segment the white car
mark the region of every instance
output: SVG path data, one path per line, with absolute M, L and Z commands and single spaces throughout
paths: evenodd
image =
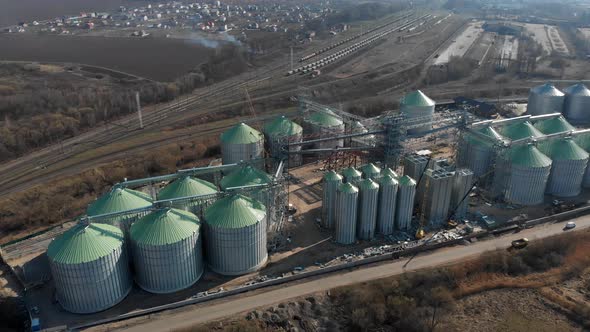
M 576 223 L 572 221 L 568 222 L 567 222 L 564 228 L 566 230 L 572 229 L 576 227 Z

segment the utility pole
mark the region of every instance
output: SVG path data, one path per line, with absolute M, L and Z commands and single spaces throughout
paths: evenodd
M 294 70 L 293 55 L 293 48 L 291 45 L 290 50 L 290 70 L 292 71 Z
M 136 100 L 136 104 L 138 116 L 139 121 L 140 129 L 143 129 L 143 123 L 141 107 L 140 100 L 140 96 L 138 91 L 136 91 L 136 96 L 135 94 Z

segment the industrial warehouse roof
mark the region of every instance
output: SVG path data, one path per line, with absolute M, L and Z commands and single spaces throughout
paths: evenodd
M 272 136 L 292 136 L 302 134 L 303 130 L 300 125 L 290 120 L 284 116 L 281 116 L 276 118 L 271 122 L 264 127 L 264 131 L 267 135 Z
M 358 185 L 358 187 L 361 191 L 366 190 L 375 190 L 379 189 L 379 185 L 374 181 L 371 179 L 363 179 Z
M 553 160 L 581 160 L 588 159 L 589 157 L 588 153 L 582 148 L 578 145 L 570 138 L 565 138 L 552 141 L 548 146 L 547 155 Z
M 387 175 L 397 180 L 398 178 L 399 180 L 399 175 L 393 170 L 390 168 L 383 168 L 381 172 L 382 177 L 383 176 L 387 176 Z
M 587 151 L 587 152 L 590 151 L 590 133 L 586 133 L 588 134 L 575 135 L 574 140 L 579 146 Z
M 339 126 L 343 124 L 343 121 L 335 114 L 331 110 L 326 110 L 322 112 L 315 112 L 311 114 L 307 120 L 309 122 L 321 126 L 328 127 Z
M 341 171 L 341 173 L 345 178 L 356 177 L 361 177 L 362 175 L 362 173 L 356 169 L 352 167 L 349 167 Z
M 414 186 L 416 185 L 416 181 L 407 175 L 405 175 L 399 179 L 399 185 L 402 186 Z
M 381 186 L 396 186 L 399 184 L 398 180 L 388 174 L 387 174 L 377 179 L 377 183 Z
M 227 188 L 271 183 L 272 180 L 270 175 L 259 169 L 255 168 L 250 165 L 246 165 L 239 169 L 234 171 L 221 179 L 220 184 L 221 188 L 225 190 Z
M 220 138 L 223 143 L 240 144 L 247 144 L 256 143 L 264 139 L 261 133 L 253 128 L 243 123 L 240 123 L 221 134 Z
M 381 169 L 372 163 L 370 163 L 365 165 L 364 165 L 360 168 L 362 172 L 362 173 L 367 174 L 372 174 L 370 175 L 376 174 L 380 174 L 381 170 Z
M 338 191 L 344 193 L 356 193 L 358 192 L 358 188 L 353 185 L 349 183 L 344 183 L 346 184 L 343 184 L 338 187 Z
M 531 92 L 539 95 L 550 96 L 564 96 L 564 93 L 559 90 L 553 85 L 549 83 L 548 83 L 535 87 L 531 89 Z
M 538 130 L 529 122 L 519 122 L 512 124 L 508 125 L 500 129 L 501 134 L 506 137 L 512 140 L 515 140 L 532 137 L 539 137 L 544 135 Z
M 159 246 L 176 243 L 186 239 L 192 236 L 199 231 L 199 220 L 193 213 L 181 210 L 168 208 L 154 211 L 138 220 L 131 226 L 130 233 L 131 240 L 139 244 L 153 246 Z
M 141 192 L 125 188 L 115 188 L 97 199 L 88 206 L 87 211 L 87 216 L 94 216 L 111 213 L 127 211 L 152 206 L 152 200 L 150 196 Z
M 435 106 L 435 102 L 424 94 L 422 91 L 418 90 L 416 91 L 415 91 L 405 95 L 401 100 L 400 104 L 402 105 L 411 106 Z
M 556 117 L 538 121 L 534 123 L 534 127 L 544 134 L 548 135 L 551 134 L 571 131 L 576 129 L 562 116 L 558 116 L 560 117 Z
M 185 197 L 191 196 L 204 195 L 214 194 L 218 192 L 218 191 L 215 185 L 209 182 L 199 179 L 186 176 L 172 182 L 162 189 L 158 194 L 158 199 L 162 200 Z
M 242 195 L 236 194 L 224 198 L 217 201 L 206 210 L 204 215 L 206 223 L 209 225 L 217 227 L 235 229 L 254 225 L 259 222 L 265 217 L 266 209 L 264 205 L 255 200 Z
M 105 224 L 84 224 L 80 223 L 65 232 L 50 243 L 47 252 L 48 257 L 54 262 L 62 264 L 77 264 L 95 261 L 110 254 L 115 250 L 122 246 L 124 238 L 122 231 L 117 227 Z
M 511 160 L 514 165 L 537 168 L 548 167 L 552 164 L 552 160 L 544 154 L 538 150 L 535 146 L 531 144 L 526 145 L 518 146 L 511 148 Z
M 342 176 L 338 174 L 334 171 L 330 171 L 326 173 L 323 178 L 324 181 L 340 181 L 342 180 Z
M 564 91 L 567 95 L 572 96 L 590 96 L 590 91 L 584 84 L 580 83 L 573 85 L 564 89 Z

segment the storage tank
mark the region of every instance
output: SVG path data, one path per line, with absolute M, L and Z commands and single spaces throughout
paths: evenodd
M 360 167 L 360 170 L 364 179 L 375 179 L 380 176 L 381 170 L 382 169 L 378 167 L 372 163 L 370 163 Z
M 427 169 L 424 176 L 425 186 L 425 198 L 421 204 L 425 204 L 426 206 L 422 208 L 425 213 L 425 217 L 430 225 L 441 225 L 446 222 L 449 215 L 450 204 L 455 173 L 440 169 L 437 170 Z
M 132 283 L 123 232 L 117 227 L 105 224 L 89 224 L 79 223 L 52 241 L 48 247 L 47 254 L 56 291 L 57 300 L 64 309 L 73 313 L 86 314 L 102 311 L 114 306 L 125 298 L 132 288 Z
M 450 209 L 456 209 L 452 217 L 459 219 L 461 219 L 465 217 L 467 213 L 469 200 L 469 196 L 465 196 L 471 191 L 474 181 L 474 174 L 471 170 L 467 169 L 457 169 L 455 173 L 455 177 L 453 183 Z
M 382 168 L 380 176 L 384 176 L 388 175 L 394 179 L 398 180 L 400 178 L 398 174 L 393 170 L 391 168 L 385 167 L 387 168 Z
M 359 191 L 358 206 L 357 233 L 357 237 L 361 240 L 373 240 L 376 228 L 379 196 L 379 185 L 371 179 L 368 178 L 361 181 L 358 186 Z
M 419 201 L 423 198 L 423 190 L 425 182 L 423 178 L 423 175 L 426 169 L 431 158 L 426 155 L 421 155 L 416 153 L 412 153 L 405 156 L 404 161 L 404 175 L 406 175 L 413 179 L 417 182 L 416 195 L 416 200 Z
M 324 138 L 338 136 L 344 134 L 345 126 L 342 119 L 330 110 L 323 110 L 325 111 L 312 113 L 306 120 L 309 125 L 311 133 L 317 138 Z M 319 149 L 331 149 L 337 147 L 344 147 L 344 143 L 343 138 L 339 140 L 332 140 L 315 143 L 314 148 Z
M 400 102 L 400 112 L 405 115 L 407 119 L 421 118 L 426 117 L 427 121 L 431 121 L 434 116 L 435 108 L 435 102 L 424 94 L 422 91 L 418 90 L 405 95 Z M 420 134 L 432 129 L 432 125 L 426 125 L 424 126 L 408 130 L 408 134 Z
M 567 121 L 564 117 L 560 115 L 560 116 L 544 119 L 537 121 L 533 122 L 534 127 L 542 133 L 546 135 L 572 131 L 576 129 L 569 123 Z
M 358 211 L 358 201 L 359 189 L 350 183 L 345 183 L 340 186 L 337 191 L 336 202 L 336 211 L 335 234 L 334 238 L 337 243 L 344 244 L 353 244 L 356 240 L 357 217 Z
M 358 182 L 362 179 L 362 173 L 354 168 L 353 167 L 349 167 L 341 171 L 341 173 L 344 178 L 344 182 L 354 184 Z
M 499 129 L 501 135 L 508 138 L 512 140 L 516 140 L 533 137 L 538 137 L 545 136 L 541 132 L 534 127 L 530 122 L 526 121 L 521 121 L 523 122 L 518 122 L 504 126 Z
M 550 83 L 547 83 L 542 85 L 532 88 L 529 93 L 527 109 L 527 114 L 534 115 L 539 115 L 555 113 L 562 113 L 565 98 L 563 93 Z
M 565 96 L 564 108 L 563 113 L 567 120 L 574 124 L 584 124 L 590 122 L 590 117 L 588 114 L 588 108 L 590 104 L 590 90 L 585 85 L 580 83 L 569 87 L 564 90 Z
M 184 176 L 170 183 L 165 187 L 160 190 L 157 196 L 159 200 L 166 200 L 194 196 L 199 196 L 208 195 L 201 199 L 196 199 L 191 201 L 183 200 L 172 202 L 170 206 L 172 207 L 189 211 L 197 215 L 202 217 L 203 209 L 214 201 L 216 197 L 206 197 L 209 195 L 216 195 L 218 191 L 217 187 L 213 184 L 204 180 L 188 176 Z
M 324 175 L 323 180 L 323 190 L 322 213 L 322 225 L 324 228 L 331 229 L 334 227 L 335 220 L 336 202 L 336 195 L 338 187 L 342 184 L 342 176 L 333 171 L 329 171 Z
M 240 123 L 220 135 L 222 158 L 223 164 L 231 164 L 238 163 L 241 161 L 245 161 L 263 158 L 264 144 L 264 137 L 260 132 L 249 126 L 243 123 Z
M 90 204 L 87 209 L 87 215 L 92 216 L 129 211 L 144 208 L 149 208 L 152 204 L 152 200 L 150 196 L 141 192 L 126 188 L 113 187 L 110 191 L 106 193 Z M 93 220 L 96 223 L 107 223 L 121 228 L 127 237 L 128 231 L 132 223 L 136 220 L 149 212 L 149 210 L 144 212 L 124 214 Z
M 205 210 L 205 250 L 208 266 L 214 271 L 223 275 L 240 275 L 252 272 L 259 269 L 267 262 L 267 256 L 266 207 L 259 202 L 243 195 L 235 194 L 219 200 Z
M 184 210 L 167 208 L 154 211 L 135 222 L 130 228 L 130 238 L 135 271 L 135 280 L 142 289 L 152 293 L 170 293 L 187 288 L 197 282 L 202 275 L 204 268 L 199 220 L 197 216 Z
M 412 217 L 413 213 L 414 203 L 416 192 L 416 184 L 415 180 L 405 174 L 399 181 L 395 221 L 396 227 L 398 230 L 405 231 L 409 230 L 411 226 Z
M 271 122 L 264 126 L 263 131 L 264 132 L 271 156 L 276 159 L 281 159 L 286 157 L 286 151 L 282 151 L 283 145 L 289 143 L 296 143 L 302 141 L 303 129 L 301 126 L 284 116 L 279 116 Z M 288 155 L 289 161 L 288 166 L 292 167 L 301 166 L 302 158 L 301 154 L 293 154 Z M 301 145 L 289 147 L 289 151 L 301 151 Z
M 551 159 L 538 150 L 533 144 L 517 146 L 510 149 L 508 156 L 510 164 L 510 169 L 506 185 L 505 197 L 508 202 L 524 205 L 534 205 L 541 204 L 544 200 L 544 195 L 551 168 L 552 163 Z
M 397 199 L 397 195 L 399 183 L 396 179 L 387 174 L 378 179 L 377 181 L 379 185 L 379 197 L 378 210 L 377 225 L 376 229 L 378 233 L 385 235 L 392 235 L 395 229 L 395 216 Z
M 496 156 L 495 153 L 495 145 L 500 144 L 504 139 L 498 132 L 489 126 L 476 129 L 473 129 L 477 134 L 470 133 L 468 130 L 462 137 L 462 143 L 459 148 L 460 153 L 459 160 L 459 165 L 471 169 L 475 177 L 479 177 L 489 172 Z M 486 139 L 478 134 L 488 137 L 488 139 Z
M 585 133 L 587 134 L 583 134 L 574 136 L 574 141 L 582 148 L 587 152 L 590 152 L 590 133 Z M 587 167 L 585 171 L 582 183 L 583 188 L 590 188 L 590 167 Z
M 570 197 L 577 196 L 581 191 L 582 183 L 585 171 L 587 167 L 589 155 L 586 151 L 579 146 L 570 138 L 552 140 L 548 146 L 547 156 L 552 159 L 552 164 L 550 174 L 547 185 L 546 193 L 559 197 Z

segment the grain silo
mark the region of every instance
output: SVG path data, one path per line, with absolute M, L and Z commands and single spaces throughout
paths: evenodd
M 288 143 L 297 143 L 302 141 L 303 129 L 300 125 L 290 120 L 284 116 L 279 116 L 263 127 L 263 131 L 266 137 L 266 140 L 271 156 L 276 159 L 281 159 L 285 157 L 287 151 L 283 151 L 284 145 Z M 295 167 L 301 165 L 302 159 L 300 154 L 292 154 L 288 156 L 288 167 Z M 288 147 L 289 151 L 301 151 L 301 145 Z
M 347 145 L 355 147 L 364 146 L 376 146 L 377 142 L 377 137 L 373 134 L 367 134 L 367 135 L 350 138 L 347 140 L 349 141 Z M 360 121 L 356 121 L 351 123 L 350 128 L 350 133 L 355 134 L 368 133 L 369 131 Z
M 532 88 L 530 91 L 528 99 L 527 112 L 530 115 L 539 115 L 555 113 L 561 113 L 563 108 L 565 98 L 563 93 L 550 83 L 548 83 Z
M 154 211 L 138 220 L 131 226 L 130 233 L 131 251 L 135 268 L 135 280 L 142 289 L 152 293 L 169 293 L 190 287 L 201 277 L 204 269 L 199 220 L 195 215 L 183 210 L 167 208 Z
M 574 124 L 585 124 L 590 122 L 590 117 L 588 109 L 590 102 L 590 90 L 583 84 L 576 84 L 565 89 L 565 100 L 563 113 L 567 120 Z
M 152 207 L 152 200 L 150 196 L 141 192 L 125 188 L 114 187 L 107 193 L 103 195 L 89 205 L 87 209 L 87 215 L 90 217 L 115 213 L 122 213 L 111 217 L 98 218 L 92 222 L 111 224 L 121 228 L 127 236 L 130 227 L 133 222 L 150 211 L 140 212 L 131 212 L 127 214 L 123 212 Z
M 384 175 L 377 180 L 379 187 L 379 193 L 378 214 L 376 231 L 381 234 L 385 235 L 389 235 L 393 233 L 395 229 L 395 216 L 397 200 L 397 194 L 399 185 L 397 180 L 389 175 Z
M 407 119 L 424 118 L 426 122 L 433 120 L 435 109 L 435 102 L 419 90 L 408 94 L 403 97 L 400 102 L 400 111 Z M 432 125 L 430 124 L 424 126 L 408 130 L 408 134 L 420 134 L 432 129 Z
M 459 165 L 471 169 L 473 172 L 475 177 L 479 177 L 489 172 L 496 156 L 495 151 L 495 147 L 499 144 L 501 144 L 504 139 L 496 130 L 489 126 L 485 126 L 481 128 L 472 129 L 473 132 L 469 131 L 465 132 L 462 138 L 462 143 L 459 147 L 460 154 L 459 158 Z
M 400 178 L 398 174 L 393 170 L 391 168 L 385 167 L 387 168 L 382 168 L 380 176 L 384 176 L 388 175 L 394 179 L 398 180 Z
M 361 240 L 369 240 L 373 239 L 375 232 L 377 220 L 379 193 L 379 185 L 371 179 L 369 178 L 361 181 L 358 185 L 359 193 L 358 204 L 357 237 Z
M 413 212 L 415 196 L 416 194 L 416 184 L 415 180 L 405 174 L 404 176 L 400 178 L 397 199 L 395 222 L 396 226 L 398 230 L 406 231 L 410 229 Z
M 422 207 L 425 212 L 425 217 L 428 221 L 430 225 L 441 225 L 446 222 L 449 214 L 450 204 L 454 180 L 455 176 L 455 172 L 450 172 L 443 169 L 435 170 L 427 169 L 424 176 L 425 186 L 425 196 L 421 203 L 421 204 L 426 205 Z
M 533 137 L 540 137 L 545 136 L 541 132 L 534 127 L 529 121 L 520 121 L 506 125 L 499 128 L 499 131 L 501 135 L 512 140 L 516 140 Z
M 172 207 L 189 211 L 199 216 L 202 216 L 203 209 L 211 203 L 213 202 L 218 191 L 217 187 L 213 184 L 204 180 L 187 176 L 184 176 L 170 183 L 165 187 L 160 190 L 157 196 L 159 200 L 167 200 L 186 197 L 197 196 L 203 196 L 203 199 L 185 200 L 174 201 L 169 205 Z
M 590 152 L 590 133 L 584 133 L 586 134 L 575 135 L 574 137 L 574 141 L 582 148 L 587 152 Z M 582 187 L 586 188 L 590 188 L 590 167 L 587 167 L 585 171 L 582 183 Z
M 345 130 L 345 125 L 342 119 L 330 110 L 326 110 L 319 112 L 315 112 L 309 115 L 309 117 L 305 120 L 309 126 L 311 134 L 318 138 L 325 138 L 343 135 Z M 314 148 L 319 149 L 332 149 L 338 147 L 344 147 L 344 143 L 343 138 L 339 140 L 331 140 L 319 142 L 315 144 Z
M 266 208 L 259 201 L 237 194 L 219 200 L 205 210 L 205 231 L 204 235 L 206 259 L 211 270 L 223 275 L 240 275 L 252 272 L 259 269 L 266 263 L 268 255 L 267 251 Z
M 534 205 L 541 204 L 544 200 L 544 195 L 551 168 L 552 163 L 551 159 L 538 150 L 535 146 L 531 144 L 512 147 L 507 153 L 508 161 L 507 165 L 508 169 L 508 176 L 504 185 L 505 189 L 505 199 L 509 202 L 524 205 Z
M 362 178 L 362 173 L 356 169 L 352 167 L 349 167 L 341 171 L 341 173 L 344 178 L 344 182 L 348 183 L 355 184 L 361 180 Z
M 335 221 L 336 203 L 336 195 L 338 187 L 342 184 L 342 176 L 333 171 L 329 171 L 324 175 L 323 180 L 323 190 L 322 213 L 322 226 L 328 229 L 333 229 Z
M 264 146 L 264 137 L 260 132 L 249 126 L 241 122 L 220 135 L 222 158 L 223 164 L 231 164 L 252 160 L 263 158 Z
M 52 241 L 49 246 L 47 252 L 52 275 L 55 284 L 57 300 L 64 309 L 70 312 L 84 314 L 97 312 L 105 310 L 122 301 L 132 288 L 132 283 L 123 232 L 117 227 L 105 224 L 89 224 L 79 223 Z
M 467 215 L 469 197 L 465 195 L 471 192 L 473 185 L 474 178 L 474 174 L 471 170 L 467 169 L 457 169 L 455 172 L 455 176 L 453 182 L 452 193 L 450 205 L 451 211 L 454 209 L 453 217 L 459 219 L 463 218 Z
M 378 167 L 372 163 L 370 163 L 360 167 L 360 170 L 364 179 L 375 179 L 380 176 L 381 170 L 382 169 Z
M 579 146 L 570 138 L 552 140 L 548 146 L 546 155 L 552 160 L 552 164 L 549 178 L 547 184 L 546 193 L 559 197 L 570 197 L 577 196 L 581 191 L 582 183 L 588 162 L 589 154 Z
M 427 167 L 430 160 L 430 156 L 414 153 L 412 153 L 405 156 L 403 164 L 404 164 L 404 174 L 417 181 L 416 195 L 419 202 L 423 196 L 423 190 L 425 182 L 423 179 L 423 175 Z
M 537 121 L 533 118 L 531 118 L 534 127 L 542 133 L 546 135 L 572 131 L 576 129 L 562 116 L 560 115 L 558 116 L 554 116 L 547 118 L 541 119 Z
M 358 188 L 350 183 L 345 183 L 340 186 L 337 191 L 336 202 L 336 211 L 335 234 L 334 238 L 337 243 L 344 244 L 353 244 L 356 240 L 357 217 L 358 209 L 358 199 L 359 193 Z

